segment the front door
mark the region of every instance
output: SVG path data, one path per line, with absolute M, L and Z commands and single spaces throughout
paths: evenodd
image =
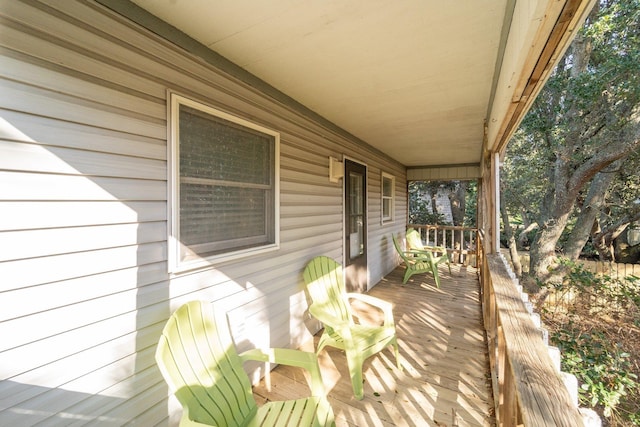
M 345 276 L 347 291 L 352 292 L 363 292 L 367 290 L 367 228 L 366 205 L 366 166 L 344 159 L 345 193 L 346 258 Z

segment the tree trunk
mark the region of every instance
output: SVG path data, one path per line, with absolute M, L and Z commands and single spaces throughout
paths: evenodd
M 615 177 L 617 171 L 623 162 L 619 160 L 611 164 L 607 170 L 599 172 L 592 180 L 590 187 L 575 225 L 565 245 L 564 252 L 565 256 L 573 260 L 578 259 L 591 233 L 594 223 L 601 209 L 605 202 L 605 194 Z
M 628 239 L 628 233 L 622 233 L 619 237 L 614 240 L 614 250 L 616 262 L 623 263 L 627 263 L 631 264 L 640 262 L 640 243 L 633 246 L 630 245 Z
M 569 213 L 563 215 L 559 215 L 557 219 L 551 219 L 547 221 L 541 226 L 531 247 L 530 252 L 530 271 L 534 276 L 543 281 L 552 281 L 557 280 L 557 272 L 553 271 L 558 266 L 556 252 L 556 246 L 559 239 L 566 226 Z
M 616 261 L 615 254 L 614 242 L 627 228 L 631 223 L 640 220 L 640 208 L 637 208 L 604 229 L 600 229 L 600 226 L 593 232 L 591 237 L 595 248 L 597 249 L 601 260 L 604 261 Z
M 452 217 L 453 221 L 453 225 L 458 226 L 462 226 L 464 222 L 465 210 L 466 206 L 465 202 L 466 194 L 468 183 L 465 181 L 461 181 L 456 185 L 455 190 L 449 192 L 449 198 L 451 206 Z
M 525 228 L 522 230 L 518 236 L 517 243 L 519 248 L 523 248 L 525 246 L 525 242 L 528 242 L 528 233 L 534 230 L 538 229 L 538 224 L 535 222 L 529 224 L 525 224 Z
M 439 210 L 438 212 L 437 205 L 437 190 L 429 191 L 429 195 L 431 207 L 431 212 L 434 216 L 434 218 L 438 218 Z M 438 221 L 436 221 L 437 225 Z
M 609 262 L 614 261 L 614 249 L 613 245 L 614 239 L 618 237 L 627 227 L 628 223 L 605 231 L 601 231 L 595 234 L 592 238 L 594 246 L 598 252 L 600 261 L 607 261 Z
M 459 181 L 456 185 L 454 190 L 450 191 L 448 196 L 450 202 L 453 224 L 455 226 L 463 226 L 466 206 L 466 192 L 468 184 L 466 181 Z M 464 238 L 463 233 L 454 232 L 453 237 L 453 247 L 458 250 L 463 250 L 465 246 L 463 239 Z
M 517 249 L 517 246 L 512 227 L 511 227 L 507 210 L 504 198 L 504 191 L 500 191 L 500 208 L 502 219 L 504 231 L 508 243 L 509 253 L 511 258 L 515 273 L 517 277 L 522 277 L 522 267 Z

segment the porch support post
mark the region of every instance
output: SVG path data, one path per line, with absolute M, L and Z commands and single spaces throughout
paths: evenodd
M 500 249 L 500 156 L 498 152 L 493 152 L 491 155 L 491 188 L 490 192 L 491 196 L 491 208 L 490 217 L 492 233 L 491 234 L 491 253 L 499 253 Z

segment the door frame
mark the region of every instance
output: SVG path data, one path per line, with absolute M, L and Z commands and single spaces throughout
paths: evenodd
M 368 190 L 369 186 L 368 177 L 369 166 L 364 162 L 349 156 L 343 155 L 343 170 L 344 174 L 343 178 L 342 189 L 343 231 L 343 260 L 345 280 L 349 292 L 366 292 L 369 288 L 369 284 L 370 280 L 369 276 L 368 261 L 369 220 L 368 215 Z M 363 286 L 356 289 L 353 288 L 349 289 L 348 277 L 350 250 L 347 243 L 347 235 L 349 226 L 348 221 L 347 202 L 346 198 L 347 194 L 347 179 L 346 162 L 348 161 L 360 165 L 364 170 L 364 192 L 363 196 L 364 200 L 364 216 L 365 220 L 364 227 L 364 242 L 365 274 Z

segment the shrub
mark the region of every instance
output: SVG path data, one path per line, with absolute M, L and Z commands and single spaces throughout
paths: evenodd
M 614 425 L 640 425 L 640 384 L 638 380 L 638 339 L 633 337 L 632 325 L 640 326 L 640 278 L 632 276 L 619 280 L 605 275 L 601 276 L 589 272 L 582 265 L 563 259 L 560 264 L 563 274 L 563 283 L 540 284 L 549 294 L 542 309 L 543 320 L 549 329 L 551 342 L 562 351 L 562 369 L 575 375 L 580 383 L 579 394 L 581 405 L 594 407 Z M 612 418 L 619 421 L 612 423 Z

